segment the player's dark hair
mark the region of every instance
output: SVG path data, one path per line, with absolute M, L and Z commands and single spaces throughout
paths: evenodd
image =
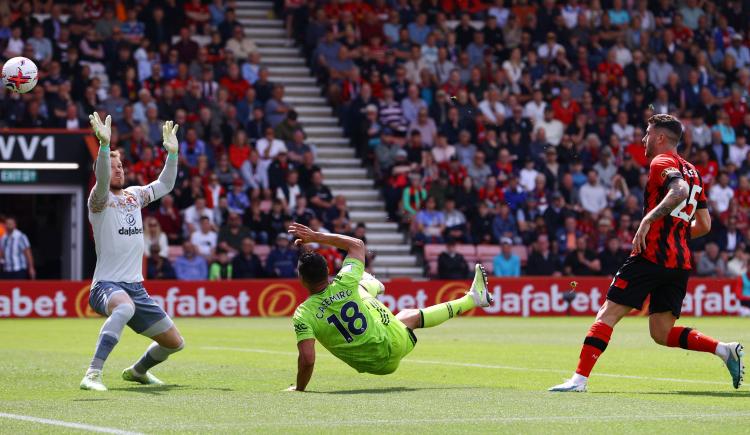
M 651 116 L 648 120 L 648 124 L 653 125 L 654 128 L 660 128 L 665 129 L 673 135 L 677 143 L 681 140 L 683 132 L 683 126 L 681 122 L 675 117 L 671 115 L 667 114 L 658 114 Z
M 298 262 L 298 272 L 303 281 L 308 284 L 317 284 L 327 280 L 328 276 L 328 266 L 324 257 L 317 252 L 306 250 L 301 253 Z

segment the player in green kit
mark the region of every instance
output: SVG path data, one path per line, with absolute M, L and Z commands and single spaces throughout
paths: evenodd
M 362 240 L 342 235 L 316 232 L 301 224 L 294 223 L 289 226 L 289 233 L 296 237 L 295 243 L 298 247 L 308 243 L 326 244 L 347 251 L 347 256 L 338 274 L 329 283 L 327 262 L 320 254 L 310 251 L 302 252 L 298 262 L 298 274 L 302 284 L 311 294 L 295 311 L 293 321 L 299 354 L 296 386 L 289 387 L 289 391 L 304 391 L 312 376 L 315 360 L 315 343 L 316 339 L 335 356 L 360 372 L 382 375 L 393 373 L 397 369 L 400 362 L 414 347 L 417 341 L 413 329 L 433 327 L 478 306 L 483 307 L 490 306 L 491 300 L 488 290 L 486 273 L 483 267 L 477 263 L 475 277 L 471 288 L 463 298 L 422 309 L 403 310 L 395 316 L 375 297 L 385 289 L 381 283 L 368 274 L 363 278 L 366 249 Z

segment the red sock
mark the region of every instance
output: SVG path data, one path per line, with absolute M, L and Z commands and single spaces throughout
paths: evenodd
M 719 342 L 714 338 L 704 335 L 701 333 L 688 327 L 675 326 L 670 330 L 667 341 L 667 346 L 672 347 L 680 347 L 687 350 L 703 352 L 715 353 L 717 347 Z
M 600 355 L 604 352 L 610 339 L 613 329 L 612 327 L 598 320 L 591 326 L 582 346 L 580 357 L 576 373 L 586 377 L 588 377 Z

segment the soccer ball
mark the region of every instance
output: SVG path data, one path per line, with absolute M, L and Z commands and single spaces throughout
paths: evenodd
M 38 77 L 38 69 L 34 62 L 27 58 L 23 57 L 15 57 L 10 59 L 4 64 L 1 77 L 5 88 L 13 92 L 22 93 L 26 93 L 32 90 L 37 83 Z

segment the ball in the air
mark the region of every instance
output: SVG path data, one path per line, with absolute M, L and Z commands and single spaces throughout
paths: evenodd
M 22 93 L 26 93 L 30 91 L 36 86 L 38 79 L 38 69 L 34 62 L 27 58 L 23 57 L 14 57 L 5 62 L 2 69 L 2 81 L 5 88 L 13 92 Z

